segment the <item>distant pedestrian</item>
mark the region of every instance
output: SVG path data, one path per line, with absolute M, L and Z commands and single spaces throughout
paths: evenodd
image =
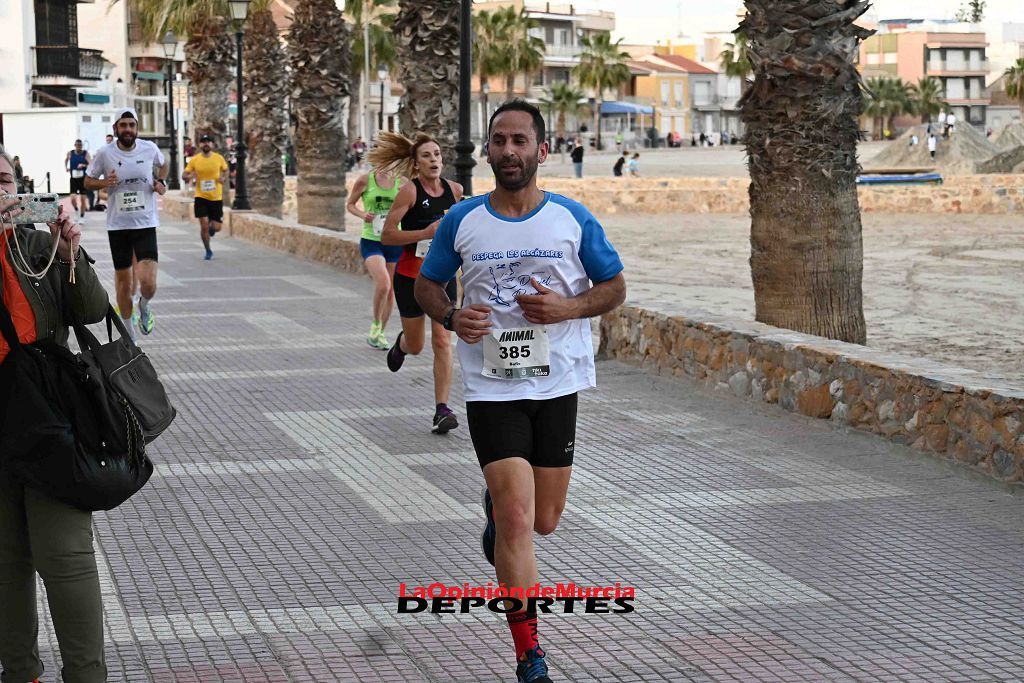
M 909 146 L 912 147 L 916 146 L 919 142 L 919 138 L 916 134 L 912 134 L 909 140 Z
M 620 130 L 615 136 L 615 143 L 617 151 L 622 152 L 623 150 L 623 145 L 624 139 Z
M 936 155 L 937 145 L 937 137 L 934 133 L 928 137 L 928 148 L 930 155 L 930 157 L 934 159 Z
M 363 159 L 366 152 L 366 145 L 361 136 L 359 136 L 352 144 L 352 153 L 355 160 L 355 164 L 357 168 L 361 168 Z
M 950 137 L 955 133 L 957 119 L 953 112 L 949 112 L 946 118 L 946 122 Z
M 575 177 L 579 179 L 583 177 L 582 171 L 583 165 L 584 148 L 582 138 L 577 137 L 573 148 L 571 152 L 571 159 L 574 167 Z
M 639 158 L 640 154 L 636 152 L 629 161 L 627 166 L 630 176 L 637 177 L 640 175 L 639 168 Z
M 615 163 L 613 167 L 613 175 L 620 178 L 623 174 L 623 168 L 626 163 L 626 154 L 627 153 L 623 152 Z
M 704 148 L 707 144 L 707 138 L 706 134 L 702 131 L 700 134 L 699 138 L 700 146 Z

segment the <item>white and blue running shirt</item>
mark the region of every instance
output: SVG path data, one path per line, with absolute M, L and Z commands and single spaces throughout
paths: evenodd
M 597 219 L 581 204 L 558 194 L 546 193 L 540 205 L 525 217 L 509 218 L 497 214 L 491 206 L 488 194 L 458 203 L 442 219 L 419 274 L 438 283 L 448 282 L 462 267 L 465 306 L 483 304 L 491 307 L 490 319 L 494 330 L 529 327 L 515 298 L 518 294 L 536 294 L 530 278 L 566 297 L 576 296 L 598 283 L 614 278 L 624 267 Z M 483 341 L 472 345 L 459 340 L 457 346 L 467 401 L 500 401 L 557 398 L 597 385 L 590 322 L 586 319 L 574 319 L 547 326 L 550 349 L 550 375 L 511 380 L 483 376 Z

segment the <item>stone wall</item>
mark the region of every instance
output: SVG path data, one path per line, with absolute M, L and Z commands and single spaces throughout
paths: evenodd
M 738 396 L 777 405 L 786 410 L 873 433 L 976 470 L 999 480 L 1024 486 L 1024 386 L 1001 386 L 990 383 L 980 373 L 784 330 L 757 323 L 719 318 L 693 310 L 673 316 L 627 305 L 601 318 L 601 356 L 626 361 L 658 374 L 692 378 L 718 390 L 730 392 Z
M 723 178 L 626 178 L 597 177 L 578 180 L 571 178 L 542 178 L 541 183 L 544 189 L 569 196 L 581 202 L 597 215 L 625 213 L 745 213 L 749 211 L 748 192 L 749 180 L 743 177 Z M 1024 213 L 1024 174 L 949 176 L 942 185 L 867 185 L 858 187 L 861 209 L 866 212 L 917 213 L 964 213 L 997 214 Z M 295 200 L 295 177 L 286 179 L 285 214 L 293 213 Z M 483 176 L 473 179 L 474 192 L 478 194 L 494 189 L 493 177 Z M 348 173 L 347 185 L 350 190 L 356 176 Z

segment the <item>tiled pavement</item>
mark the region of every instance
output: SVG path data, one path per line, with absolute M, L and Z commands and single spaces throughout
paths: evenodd
M 151 449 L 158 476 L 130 503 L 95 518 L 112 681 L 508 681 L 511 673 L 509 640 L 503 620 L 486 613 L 434 617 L 396 614 L 397 584 L 483 584 L 494 578 L 479 549 L 481 479 L 464 425 L 444 438 L 428 433 L 432 400 L 429 358 L 411 358 L 396 376 L 384 369 L 384 354 L 365 345 L 370 282 L 223 237 L 215 238 L 216 259 L 205 263 L 192 225 L 161 227 L 161 269 L 156 332 L 144 341 L 180 410 L 176 423 Z M 556 681 L 1018 681 L 1024 679 L 1024 500 L 866 435 L 840 433 L 824 424 L 710 394 L 692 385 L 652 378 L 622 364 L 599 364 L 600 388 L 581 397 L 577 460 L 568 506 L 558 532 L 537 542 L 543 582 L 637 586 L 636 612 L 629 615 L 542 616 L 541 631 Z M 100 217 L 89 217 L 87 240 L 108 284 L 112 278 Z M 42 641 L 49 673 L 55 680 L 56 643 L 47 621 Z M 458 389 L 452 402 L 464 417 Z

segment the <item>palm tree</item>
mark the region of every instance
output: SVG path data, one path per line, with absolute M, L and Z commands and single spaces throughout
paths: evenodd
M 854 62 L 860 41 L 873 33 L 853 23 L 868 7 L 868 0 L 746 0 L 747 15 L 738 28 L 747 36 L 754 80 L 740 101 L 750 175 L 751 265 L 757 320 L 775 326 L 860 344 L 866 341 L 862 288 L 863 255 L 862 230 L 856 185 L 858 125 L 857 118 L 863 108 L 863 95 Z
M 530 34 L 530 30 L 538 26 L 538 22 L 528 16 L 524 7 L 518 13 L 510 6 L 496 12 L 504 14 L 504 50 L 506 55 L 504 60 L 506 84 L 506 99 L 512 99 L 514 95 L 515 79 L 517 75 L 524 74 L 529 85 L 531 75 L 543 65 L 545 45 L 543 40 Z
M 914 112 L 910 87 L 898 78 L 879 77 L 870 79 L 862 86 L 867 96 L 867 104 L 865 113 L 873 118 L 876 132 L 891 133 L 895 118 L 900 115 Z
M 604 91 L 615 89 L 628 82 L 630 78 L 630 71 L 626 62 L 630 55 L 620 49 L 622 38 L 612 43 L 609 32 L 601 32 L 581 38 L 581 43 L 584 49 L 580 57 L 580 63 L 573 69 L 580 86 L 592 88 L 595 92 L 594 122 L 596 134 L 595 149 L 601 150 L 600 112 Z
M 345 0 L 344 12 L 353 22 L 353 33 L 351 83 L 355 84 L 359 83 L 365 66 L 364 37 L 364 19 L 367 24 L 366 28 L 369 34 L 369 41 L 371 64 L 378 66 L 386 66 L 389 70 L 394 68 L 396 55 L 394 34 L 392 30 L 392 25 L 395 17 L 394 13 L 381 13 L 376 11 L 394 6 L 396 0 Z M 353 138 L 357 133 L 361 108 L 362 88 L 356 87 L 351 91 L 348 109 L 348 137 Z
M 287 82 L 286 57 L 270 8 L 271 0 L 256 0 L 250 11 L 248 29 L 245 34 L 243 73 L 247 116 L 246 143 L 249 152 L 246 167 L 249 193 L 253 209 L 260 213 L 281 218 L 284 193 L 284 176 L 282 166 L 282 157 L 286 150 L 288 121 L 287 116 L 286 91 L 282 84 Z
M 340 230 L 344 230 L 346 128 L 343 114 L 344 102 L 349 93 L 351 42 L 350 30 L 333 0 L 299 0 L 295 8 L 293 23 L 288 37 L 289 55 L 293 78 L 291 94 L 292 108 L 297 120 L 296 151 L 298 170 L 297 210 L 299 222 Z
M 912 111 L 921 116 L 921 122 L 926 123 L 943 110 L 945 102 L 942 84 L 938 79 L 931 77 L 920 78 L 917 83 L 910 86 L 910 100 Z
M 145 41 L 157 41 L 168 29 L 187 37 L 185 52 L 192 98 L 192 136 L 207 134 L 213 137 L 215 149 L 224 149 L 229 105 L 229 93 L 234 75 L 235 59 L 235 43 L 230 33 L 229 10 L 227 0 L 129 0 L 134 22 L 139 24 Z
M 488 116 L 487 107 L 487 97 L 485 90 L 490 78 L 507 72 L 505 65 L 507 55 L 504 46 L 508 44 L 504 12 L 496 11 L 492 12 L 485 10 L 473 15 L 474 36 L 472 58 L 479 80 L 482 118 L 481 125 L 482 137 L 486 137 L 486 128 Z
M 394 24 L 394 31 L 397 38 L 397 66 L 398 78 L 406 88 L 399 105 L 399 119 L 401 130 L 408 133 L 419 131 L 428 133 L 438 139 L 446 166 L 445 176 L 454 177 L 455 144 L 457 137 L 457 119 L 459 68 L 459 20 L 460 0 L 399 0 L 399 11 Z
M 1018 58 L 1014 63 L 1004 71 L 1005 81 L 1005 90 L 1008 97 L 1017 101 L 1021 109 L 1021 117 L 1024 121 L 1024 58 Z
M 719 55 L 719 63 L 726 76 L 740 78 L 743 83 L 744 91 L 748 84 L 747 79 L 752 72 L 752 68 L 747 54 L 748 42 L 746 35 L 741 32 L 735 32 L 734 43 L 726 43 L 723 50 Z
M 557 116 L 556 123 L 556 136 L 564 139 L 566 135 L 566 120 L 569 115 L 577 115 L 587 108 L 584 102 L 585 95 L 583 91 L 567 83 L 555 83 L 551 87 L 546 98 L 541 101 L 553 110 Z M 564 150 L 561 155 L 564 157 Z

